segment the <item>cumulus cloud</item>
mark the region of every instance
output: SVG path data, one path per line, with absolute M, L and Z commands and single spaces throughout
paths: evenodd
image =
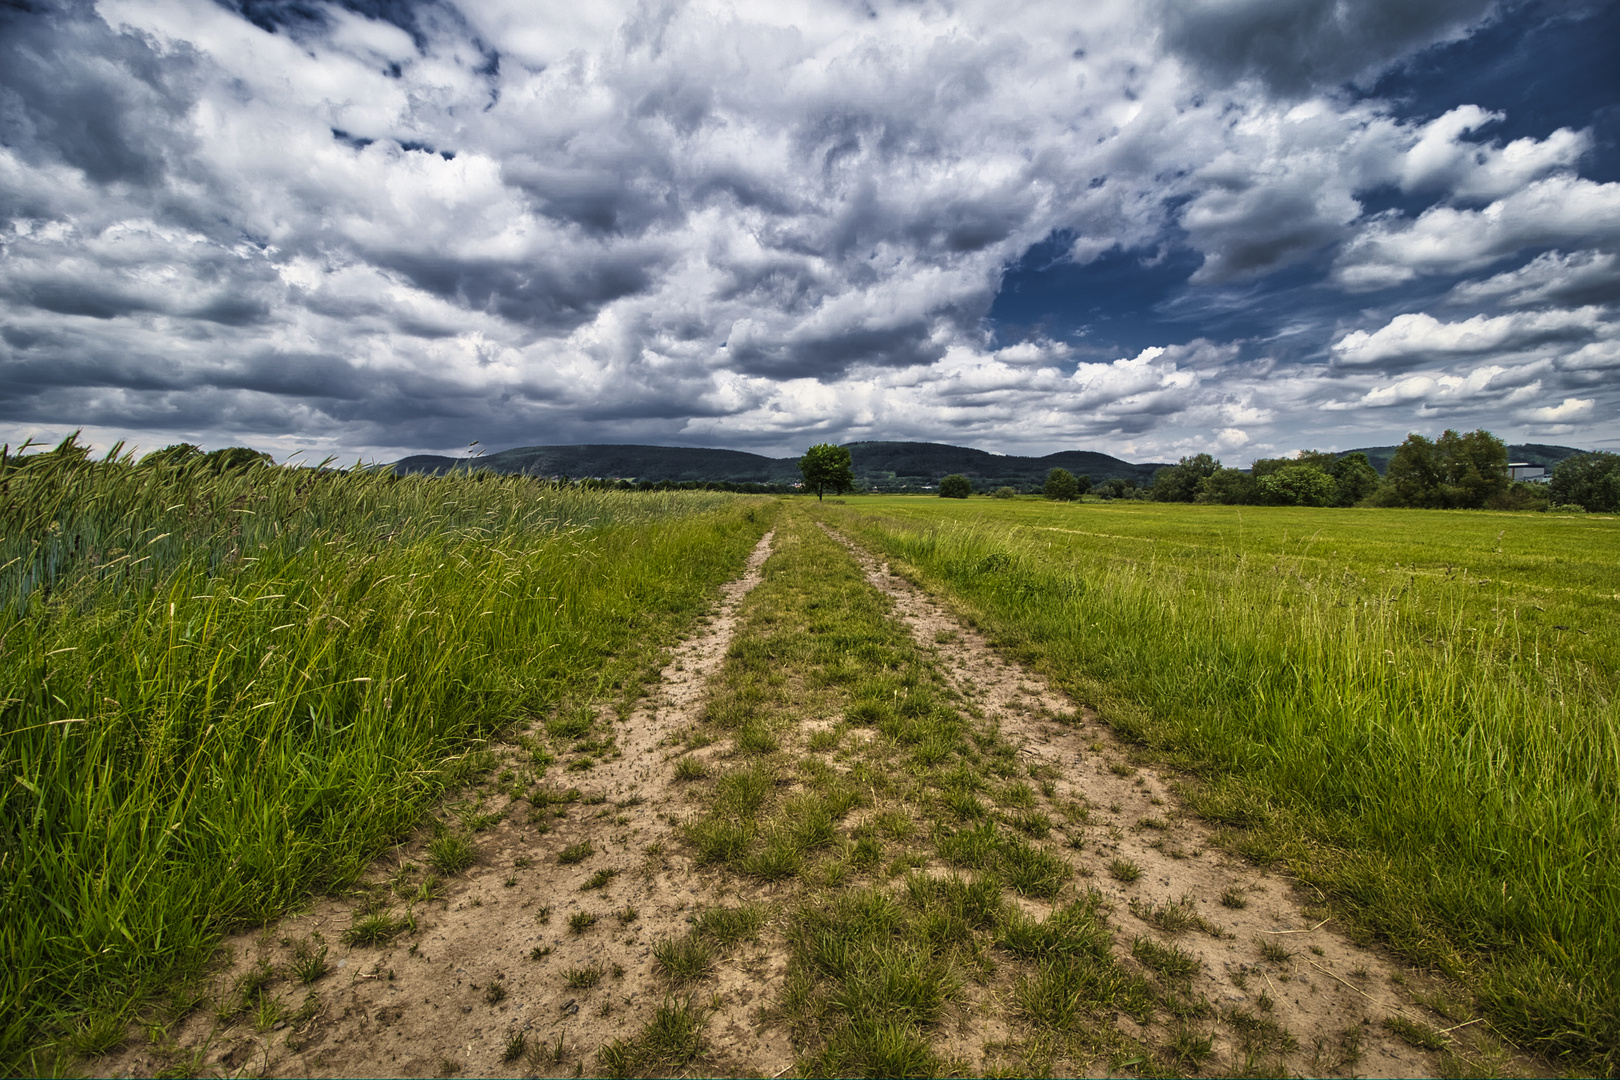
M 1615 366 L 1603 305 L 1613 301 L 1620 187 L 1577 176 L 1590 136 L 1566 129 L 1502 144 L 1487 139 L 1498 115 L 1470 105 L 1411 121 L 1335 90 L 1494 17 L 1485 0 L 1359 5 L 1238 0 L 1169 5 L 740 3 L 600 4 L 543 13 L 521 2 L 64 1 L 0 8 L 0 416 L 12 431 L 89 424 L 114 433 L 373 451 L 568 441 L 717 442 L 786 452 L 807 438 L 943 438 L 1036 449 L 1106 438 L 1148 454 L 1196 444 L 1249 447 L 1283 417 L 1371 393 L 1384 370 L 1465 357 L 1504 365 L 1503 349 L 1554 357 L 1545 388 L 1611 406 L 1583 384 Z M 1336 287 L 1363 289 L 1428 275 L 1482 273 L 1515 252 L 1556 247 L 1519 268 L 1455 287 L 1447 300 L 1485 313 L 1449 324 L 1417 311 L 1349 332 L 1305 363 L 1257 339 L 1177 333 L 1108 350 L 1079 339 L 998 342 L 983 323 L 1010 263 L 1056 235 L 1080 263 L 1108 250 L 1187 249 L 1203 259 L 1191 287 L 1244 286 L 1286 267 L 1333 261 Z M 1367 192 L 1389 186 L 1438 200 L 1418 217 L 1365 214 Z
M 1578 177 L 1556 176 L 1540 179 L 1478 211 L 1438 205 L 1411 221 L 1392 213 L 1373 223 L 1347 244 L 1336 261 L 1335 276 L 1340 284 L 1352 290 L 1369 290 L 1402 284 L 1423 275 L 1472 272 L 1533 246 L 1612 245 L 1620 241 L 1620 183 L 1598 183 Z
M 1402 364 L 1442 357 L 1518 351 L 1546 344 L 1566 344 L 1585 341 L 1598 334 L 1616 330 L 1601 308 L 1585 307 L 1572 310 L 1513 313 L 1495 317 L 1477 316 L 1454 323 L 1444 323 L 1425 313 L 1402 314 L 1374 332 L 1360 330 L 1347 334 L 1331 347 L 1336 363 L 1349 366 Z
M 1516 368 L 1511 369 L 1488 364 L 1461 375 L 1447 374 L 1415 374 L 1373 389 L 1353 402 L 1324 402 L 1323 409 L 1329 411 L 1421 404 L 1420 416 L 1451 406 L 1475 405 L 1487 400 L 1522 400 L 1532 397 L 1541 390 L 1542 382 L 1533 378 L 1536 369 Z
M 1463 105 L 1451 110 L 1422 128 L 1417 142 L 1403 155 L 1399 185 L 1406 191 L 1438 189 L 1456 198 L 1498 198 L 1513 194 L 1533 180 L 1551 172 L 1572 169 L 1591 143 L 1587 133 L 1560 128 L 1545 139 L 1522 138 L 1505 145 L 1473 143 L 1462 137 L 1503 118 L 1503 113 L 1489 113 L 1475 105 Z
M 1254 78 L 1281 92 L 1295 95 L 1375 73 L 1404 55 L 1439 42 L 1456 39 L 1492 14 L 1496 5 L 1488 0 L 1441 0 L 1420 4 L 1383 0 L 1351 4 L 1329 0 L 1196 0 L 1165 5 L 1166 34 L 1173 48 L 1214 77 L 1228 82 Z
M 1520 414 L 1523 419 L 1538 424 L 1566 424 L 1572 421 L 1586 418 L 1594 411 L 1595 399 L 1565 398 L 1560 404 L 1522 410 Z
M 1347 109 L 1317 99 L 1294 106 L 1254 109 L 1231 122 L 1222 152 L 1195 174 L 1201 191 L 1188 201 L 1180 222 L 1207 257 L 1193 279 L 1196 283 L 1216 283 L 1276 270 L 1342 240 L 1365 246 L 1401 226 L 1399 216 L 1363 219 L 1362 193 L 1389 185 L 1408 192 L 1439 192 L 1449 201 L 1514 196 L 1538 179 L 1572 170 L 1591 142 L 1588 134 L 1560 128 L 1544 139 L 1522 138 L 1504 146 L 1470 140 L 1466 137 L 1503 116 L 1467 104 L 1424 124 L 1398 122 L 1370 104 Z M 1341 280 L 1358 288 L 1384 284 L 1390 270 L 1365 267 L 1341 272 Z M 1520 224 L 1521 236 L 1542 240 L 1541 224 L 1534 220 Z
M 1398 316 L 1374 332 L 1358 331 L 1346 335 L 1333 347 L 1339 378 L 1322 387 L 1318 408 L 1330 414 L 1358 414 L 1370 410 L 1396 410 L 1416 418 L 1494 417 L 1491 423 L 1513 422 L 1543 435 L 1568 434 L 1579 424 L 1614 416 L 1620 400 L 1605 373 L 1620 365 L 1620 325 L 1607 317 L 1607 309 L 1588 307 L 1566 311 L 1518 312 L 1445 323 L 1421 313 Z M 1426 369 L 1403 375 L 1389 375 L 1392 369 L 1424 364 Z
M 1454 286 L 1446 299 L 1457 306 L 1495 303 L 1510 307 L 1523 308 L 1556 305 L 1591 305 L 1620 302 L 1620 256 L 1610 252 L 1588 250 L 1567 254 L 1555 251 L 1542 253 L 1524 265 L 1480 281 L 1466 281 Z

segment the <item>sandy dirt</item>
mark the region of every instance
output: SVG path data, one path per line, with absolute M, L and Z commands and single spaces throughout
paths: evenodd
M 612 725 L 618 751 L 584 772 L 552 770 L 542 783 L 579 790 L 579 799 L 532 815 L 529 803 L 490 791 L 477 811 L 506 817 L 474 835 L 479 861 L 445 880 L 440 897 L 412 903 L 400 882 L 420 882 L 430 828 L 378 861 L 359 886 L 260 931 L 229 939 L 203 1005 L 150 1041 L 137 1032 L 121 1051 L 86 1065 L 91 1074 L 148 1077 L 163 1071 L 260 1076 L 514 1076 L 595 1074 L 602 1046 L 637 1035 L 658 1005 L 682 990 L 656 971 L 652 944 L 684 934 L 698 911 L 720 904 L 787 899 L 799 887 L 743 884 L 721 871 L 695 869 L 677 839 L 677 826 L 697 809 L 673 770 L 681 736 L 700 719 L 707 688 L 739 626 L 738 610 L 771 550 L 772 533 L 754 550 L 745 575 L 725 588 L 718 610 L 674 650 L 655 690 L 621 723 L 604 707 L 598 725 Z M 1246 1060 L 1229 1014 L 1275 1019 L 1298 1043 L 1281 1061 L 1296 1075 L 1440 1076 L 1439 1054 L 1414 1048 L 1384 1027 L 1386 1017 L 1405 1017 L 1435 1029 L 1454 1025 L 1413 1000 L 1413 993 L 1440 985 L 1306 915 L 1310 903 L 1288 878 L 1255 869 L 1212 848 L 1210 828 L 1179 809 L 1171 776 L 1138 766 L 1106 726 L 1033 674 L 1005 661 L 961 619 L 840 536 L 971 709 L 992 720 L 1056 786 L 1055 800 L 1076 800 L 1091 809 L 1082 849 L 1066 851 L 1080 876 L 1112 901 L 1117 953 L 1128 966 L 1135 937 L 1172 942 L 1200 962 L 1192 988 L 1222 1013 L 1206 1073 L 1243 1069 Z M 759 941 L 729 950 L 697 991 L 709 1016 L 703 1072 L 779 1077 L 793 1066 L 793 1047 L 768 1010 L 786 971 L 786 951 L 769 924 Z M 1006 1021 L 1008 985 L 973 986 L 939 1032 L 937 1051 L 976 1070 L 998 1066 L 997 1046 L 1016 1037 Z M 344 945 L 344 934 L 369 908 L 415 919 L 415 929 L 381 945 Z M 275 972 L 257 1009 L 221 1007 L 264 962 Z M 329 970 L 306 986 L 290 975 L 297 948 L 327 947 Z M 1169 904 L 1199 923 L 1172 935 L 1151 920 Z M 1126 884 L 1110 873 L 1113 860 L 1135 862 L 1141 876 Z M 558 855 L 588 840 L 593 854 L 565 866 Z M 1470 1024 L 1447 1036 L 1466 1061 Z M 503 763 L 521 761 L 525 752 L 515 744 L 495 747 Z M 1052 905 L 1018 900 L 1030 913 L 1044 918 Z M 1241 910 L 1221 904 L 1234 890 L 1245 899 Z M 1347 1037 L 1360 1058 L 1346 1062 Z

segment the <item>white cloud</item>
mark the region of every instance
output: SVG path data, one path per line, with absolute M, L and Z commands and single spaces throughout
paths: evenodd
M 1539 424 L 1566 424 L 1572 421 L 1586 419 L 1594 412 L 1595 399 L 1566 398 L 1558 405 L 1521 410 L 1519 417 L 1526 421 Z
M 1420 403 L 1428 409 L 1477 403 L 1484 400 L 1523 399 L 1540 389 L 1540 381 L 1531 381 L 1536 369 L 1511 369 L 1489 364 L 1462 375 L 1439 373 L 1415 374 L 1375 388 L 1356 401 L 1324 403 L 1323 408 L 1329 411 L 1368 407 L 1375 408 Z
M 1620 301 L 1620 258 L 1615 253 L 1589 250 L 1565 254 L 1557 251 L 1543 253 L 1521 267 L 1495 275 L 1485 280 L 1458 283 L 1447 296 L 1447 301 L 1458 306 L 1498 303 L 1511 307 L 1536 307 L 1557 304 L 1588 304 Z
M 1549 343 L 1564 344 L 1587 341 L 1596 334 L 1615 332 L 1616 326 L 1606 320 L 1603 308 L 1587 307 L 1573 310 L 1514 313 L 1492 317 L 1482 315 L 1449 324 L 1426 313 L 1400 314 L 1375 331 L 1356 330 L 1344 336 L 1330 348 L 1335 362 L 1347 366 L 1390 365 L 1440 357 L 1518 351 Z
M 1524 137 L 1503 146 L 1465 141 L 1463 136 L 1504 118 L 1503 112 L 1489 113 L 1475 105 L 1461 105 L 1423 126 L 1417 142 L 1403 157 L 1399 184 L 1406 191 L 1437 189 L 1461 198 L 1500 198 L 1514 193 L 1549 172 L 1572 169 L 1591 144 L 1589 135 L 1560 128 L 1543 141 Z
M 1412 222 L 1391 214 L 1377 219 L 1346 245 L 1335 264 L 1335 280 L 1352 291 L 1396 286 L 1425 274 L 1467 273 L 1528 247 L 1594 245 L 1620 243 L 1620 183 L 1599 183 L 1571 176 L 1552 176 L 1534 182 L 1480 210 L 1462 210 L 1447 206 L 1432 207 Z
M 0 51 L 0 181 L 8 219 L 0 268 L 0 374 L 8 424 L 86 423 L 101 430 L 352 448 L 592 440 L 699 440 L 782 450 L 807 435 L 944 438 L 1038 448 L 1103 438 L 1157 452 L 1213 440 L 1237 448 L 1301 412 L 1394 384 L 1374 367 L 1470 357 L 1509 367 L 1503 349 L 1554 357 L 1547 391 L 1609 400 L 1577 383 L 1613 367 L 1598 308 L 1442 322 L 1418 312 L 1340 339 L 1334 372 L 1281 366 L 1253 341 L 1128 348 L 1123 358 L 1044 338 L 994 350 L 981 323 L 1009 262 L 1052 234 L 1070 236 L 1074 258 L 1164 244 L 1178 225 L 1204 259 L 1196 283 L 1250 282 L 1343 243 L 1339 278 L 1352 286 L 1480 267 L 1521 247 L 1557 243 L 1581 253 L 1457 289 L 1454 302 L 1555 305 L 1612 279 L 1619 188 L 1568 177 L 1587 136 L 1566 131 L 1503 146 L 1479 140 L 1495 116 L 1468 105 L 1427 123 L 1400 123 L 1379 103 L 1311 89 L 1322 72 L 1364 73 L 1476 23 L 1491 5 L 1463 0 L 1370 15 L 1334 5 L 1063 3 L 862 6 L 808 2 L 609 3 L 547 12 L 513 1 L 387 9 L 403 26 L 337 9 L 272 34 L 209 0 L 104 0 L 98 7 L 9 16 Z M 1384 184 L 1494 202 L 1482 211 L 1447 204 L 1414 220 L 1362 217 L 1361 195 Z M 1281 34 L 1299 49 L 1260 50 L 1251 31 Z

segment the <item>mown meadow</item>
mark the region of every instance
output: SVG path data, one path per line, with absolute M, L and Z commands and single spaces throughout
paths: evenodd
M 1326 894 L 1345 923 L 1459 979 L 1475 993 L 1497 1031 L 1577 1073 L 1614 1074 L 1620 1065 L 1620 809 L 1620 521 L 1608 516 L 1018 501 L 864 498 L 820 512 L 954 601 L 1008 651 L 1044 670 L 1152 754 L 1186 769 L 1194 808 L 1225 827 L 1230 848 L 1265 863 L 1279 863 Z
M 632 697 L 666 646 L 739 570 L 773 514 L 768 504 L 721 494 L 592 492 L 516 478 L 434 478 L 262 466 L 216 472 L 197 461 L 179 469 L 87 455 L 70 442 L 54 452 L 0 457 L 0 957 L 0 1072 L 51 1069 L 53 1047 L 92 1054 L 118 1038 L 140 1004 L 162 993 L 182 994 L 226 929 L 265 921 L 314 891 L 350 881 L 379 850 L 408 831 L 447 786 L 479 767 L 481 741 L 508 723 L 567 705 Z

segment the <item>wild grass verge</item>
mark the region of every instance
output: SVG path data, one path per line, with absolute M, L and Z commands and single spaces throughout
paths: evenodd
M 1334 897 L 1338 909 L 1415 958 L 1470 980 L 1500 1031 L 1580 1072 L 1620 1072 L 1620 860 L 1620 727 L 1613 704 L 1620 694 L 1620 528 L 1613 520 L 1568 522 L 1540 515 L 1088 505 L 1071 507 L 876 499 L 820 512 L 959 601 L 996 641 L 1099 709 L 1117 729 L 1204 777 L 1193 805 L 1229 832 L 1231 847 L 1262 861 L 1281 860 Z
M 0 457 L 0 812 L 0 1072 L 49 1067 L 30 1053 L 106 1013 L 127 1017 L 131 1004 L 198 969 L 226 928 L 268 920 L 309 891 L 349 882 L 384 843 L 408 830 L 443 790 L 478 764 L 477 744 L 510 721 L 620 692 L 641 678 L 660 648 L 742 564 L 772 511 L 761 502 L 701 494 L 588 492 L 514 478 L 428 478 L 256 466 L 240 474 L 89 459 L 70 444 L 49 454 Z M 435 856 L 449 873 L 470 854 L 447 841 Z

